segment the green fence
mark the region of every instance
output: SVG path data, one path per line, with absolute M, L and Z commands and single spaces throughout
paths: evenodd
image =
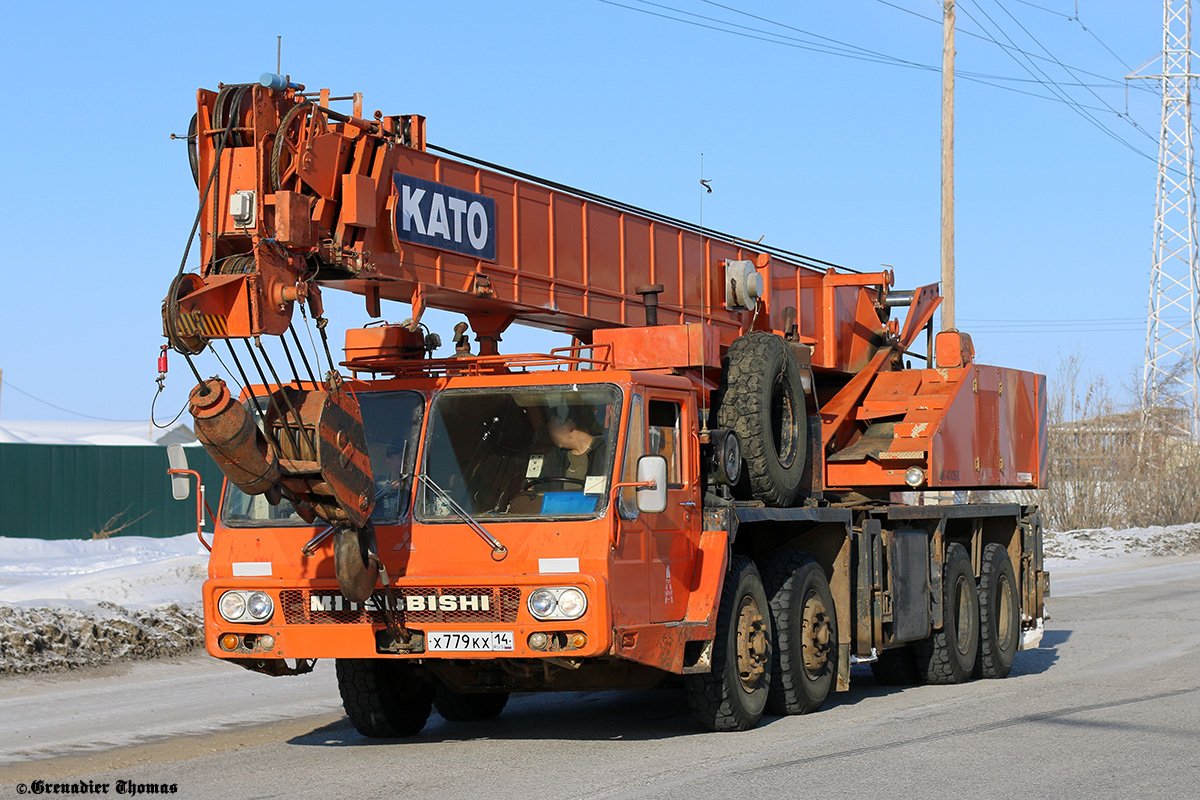
M 51 539 L 89 539 L 108 524 L 113 528 L 133 522 L 117 534 L 159 537 L 174 536 L 195 530 L 195 493 L 186 501 L 176 501 L 171 496 L 166 447 L 150 446 L 49 445 L 0 442 L 0 536 Z M 206 487 L 208 504 L 215 510 L 222 483 L 222 473 L 201 447 L 187 447 L 189 466 L 201 474 Z

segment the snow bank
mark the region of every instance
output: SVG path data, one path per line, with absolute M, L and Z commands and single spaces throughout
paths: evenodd
M 1180 556 L 1200 554 L 1200 523 L 1171 526 L 1157 526 L 1120 530 L 1110 528 L 1077 530 L 1061 532 L 1046 531 L 1044 535 L 1044 549 L 1046 568 L 1052 572 L 1125 563 L 1169 556 Z
M 183 652 L 202 644 L 201 586 L 207 574 L 207 554 L 193 533 L 170 538 L 116 537 L 104 540 L 50 540 L 0 537 L 0 674 L 96 665 L 129 658 L 151 658 Z

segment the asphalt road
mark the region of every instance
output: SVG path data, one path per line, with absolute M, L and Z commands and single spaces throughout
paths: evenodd
M 679 690 L 522 696 L 513 699 L 500 719 L 487 723 L 447 723 L 435 715 L 419 738 L 373 742 L 357 735 L 340 710 L 330 664 L 301 679 L 265 678 L 199 657 L 54 677 L 0 679 L 0 797 L 12 797 L 35 781 L 108 783 L 108 796 L 117 796 L 118 782 L 174 785 L 179 798 L 353 797 L 598 798 L 952 797 L 957 798 L 1191 798 L 1200 791 L 1200 558 L 1171 560 L 1148 568 L 1093 571 L 1054 578 L 1046 636 L 1039 650 L 1020 652 L 1010 678 L 948 687 L 879 687 L 865 668 L 855 667 L 851 692 L 833 695 L 820 714 L 767 720 L 756 730 L 739 734 L 697 733 Z

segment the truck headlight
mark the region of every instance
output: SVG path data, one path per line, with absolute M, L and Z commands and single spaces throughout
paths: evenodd
M 274 604 L 272 599 L 267 593 L 260 591 L 248 591 L 230 590 L 221 595 L 217 604 L 218 612 L 225 621 L 255 624 L 268 621 L 274 612 Z
M 246 609 L 246 600 L 244 594 L 240 592 L 229 591 L 222 595 L 218 604 L 218 609 L 222 617 L 227 621 L 236 621 L 240 619 L 245 615 Z
M 574 587 L 547 587 L 538 589 L 531 593 L 528 600 L 529 611 L 537 620 L 574 620 L 582 616 L 587 608 L 587 599 L 583 591 Z
M 264 620 L 271 616 L 273 612 L 273 603 L 270 597 L 265 593 L 260 591 L 251 593 L 247 600 L 247 610 L 250 616 L 255 620 Z

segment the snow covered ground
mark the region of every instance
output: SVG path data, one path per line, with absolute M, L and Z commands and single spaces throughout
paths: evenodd
M 194 533 L 167 538 L 126 536 L 100 540 L 52 540 L 0 537 L 0 675 L 42 670 L 92 666 L 130 658 L 150 658 L 180 653 L 195 648 L 202 642 L 201 587 L 207 573 L 207 556 Z
M 103 664 L 118 660 L 173 655 L 199 646 L 202 640 L 200 593 L 206 574 L 207 556 L 193 533 L 168 538 L 116 537 L 105 540 L 48 540 L 0 537 L 0 675 Z M 1089 577 L 1088 586 L 1118 580 L 1109 576 L 1121 568 L 1168 567 L 1175 557 L 1200 555 L 1200 524 L 1123 530 L 1103 529 L 1045 533 L 1046 566 L 1052 573 L 1052 593 L 1058 579 L 1070 574 Z

